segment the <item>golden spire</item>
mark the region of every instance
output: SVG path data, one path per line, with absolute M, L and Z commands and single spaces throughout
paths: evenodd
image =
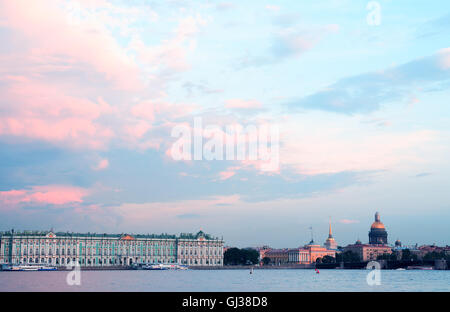
M 331 218 L 330 216 L 329 225 L 329 238 L 332 238 L 332 234 L 331 223 Z

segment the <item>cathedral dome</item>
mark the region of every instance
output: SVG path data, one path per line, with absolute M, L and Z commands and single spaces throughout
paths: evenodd
M 372 229 L 385 229 L 385 227 L 383 223 L 382 222 L 378 222 L 376 221 L 372 223 L 371 228 Z
M 385 230 L 385 226 L 384 225 L 380 220 L 380 216 L 378 212 L 375 215 L 375 222 L 372 223 L 371 228 L 372 229 L 380 229 Z
M 387 238 L 387 232 L 384 225 L 380 220 L 380 216 L 378 212 L 376 212 L 375 217 L 375 221 L 372 223 L 369 234 L 369 244 L 381 244 L 383 245 L 388 243 Z

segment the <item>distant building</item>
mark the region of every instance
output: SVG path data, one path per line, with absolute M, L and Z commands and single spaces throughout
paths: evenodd
M 45 264 L 57 266 L 65 266 L 71 263 L 77 263 L 82 266 L 127 266 L 142 263 L 175 263 L 193 266 L 223 266 L 223 240 L 213 237 L 200 231 L 196 234 L 182 234 L 178 236 L 165 234 L 159 235 L 100 234 L 84 233 L 61 233 L 30 231 L 18 233 L 11 231 L 0 233 L 0 264 Z
M 313 239 L 306 245 L 298 248 L 272 249 L 266 245 L 261 248 L 258 248 L 261 261 L 265 258 L 269 258 L 271 264 L 277 265 L 290 264 L 308 264 L 315 263 L 320 258 L 327 256 L 335 258 L 337 250 L 337 244 L 332 235 L 331 223 L 330 221 L 329 230 L 329 234 L 324 246 L 315 243 Z
M 380 216 L 378 212 L 376 212 L 375 217 L 375 223 L 374 221 L 369 232 L 369 244 L 387 244 L 388 242 L 387 237 L 388 235 L 384 225 L 380 220 Z
M 388 254 L 392 254 L 392 250 L 393 248 L 387 245 L 387 237 L 388 235 L 384 225 L 380 220 L 380 215 L 377 211 L 375 215 L 375 220 L 372 224 L 369 233 L 369 244 L 364 244 L 359 240 L 354 244 L 349 245 L 343 248 L 343 252 L 350 251 L 358 255 L 361 261 L 368 261 L 377 260 L 378 256 Z M 400 240 L 395 243 L 401 246 Z
M 306 264 L 315 263 L 318 258 L 322 258 L 328 256 L 335 258 L 336 254 L 336 250 L 330 250 L 311 241 L 310 243 L 302 247 L 287 249 L 272 249 L 265 252 L 265 257 L 267 257 L 271 260 L 270 263 L 275 265 L 292 264 Z
M 270 260 L 270 264 L 277 265 L 283 265 L 288 263 L 289 262 L 288 249 L 272 249 L 265 252 L 265 257 L 268 257 Z
M 421 260 L 426 254 L 434 252 L 441 253 L 442 253 L 445 255 L 450 255 L 450 246 L 440 247 L 441 246 L 431 245 L 424 245 L 417 247 L 416 253 Z
M 343 248 L 343 252 L 350 251 L 358 255 L 361 261 L 368 261 L 377 260 L 378 256 L 386 254 L 392 254 L 392 247 L 385 245 L 363 244 L 359 240 L 354 244 L 349 245 Z
M 327 249 L 332 250 L 337 250 L 338 246 L 337 242 L 335 240 L 332 235 L 331 222 L 330 220 L 329 227 L 329 233 L 328 237 L 325 242 L 324 245 Z
M 308 249 L 302 248 L 296 248 L 292 249 L 288 249 L 288 262 L 294 264 L 307 264 L 311 263 L 310 253 Z
M 263 246 L 259 247 L 253 248 L 258 251 L 259 255 L 259 261 L 261 262 L 265 257 L 267 252 L 271 250 L 271 249 L 273 249 L 268 246 Z
M 336 254 L 336 250 L 331 250 L 318 244 L 315 244 L 313 240 L 303 248 L 309 252 L 309 255 L 310 263 L 314 263 L 316 262 L 318 258 L 322 258 L 326 256 L 329 256 L 335 258 Z

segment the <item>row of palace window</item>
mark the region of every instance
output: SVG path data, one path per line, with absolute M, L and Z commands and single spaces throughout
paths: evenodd
M 182 264 L 189 265 L 219 265 L 221 264 L 221 260 L 213 259 L 189 259 L 185 260 L 181 260 Z
M 128 265 L 134 262 L 139 263 L 139 262 L 144 263 L 144 259 L 140 259 L 136 258 L 135 260 L 126 258 L 102 259 L 96 258 L 98 259 L 86 259 L 82 258 L 77 261 L 79 265 L 92 265 L 96 264 L 103 265 Z M 70 259 L 72 258 L 56 258 L 54 262 L 51 258 L 22 258 L 20 264 L 32 264 L 34 263 L 64 265 L 69 265 L 75 263 L 77 260 L 76 258 Z M 157 263 L 175 263 L 175 260 L 173 258 L 169 259 L 157 259 L 152 259 L 151 263 L 152 262 Z M 5 259 L 5 263 L 8 263 L 8 260 Z
M 20 244 L 25 247 L 33 247 L 33 245 L 38 245 L 35 247 L 45 247 L 49 248 L 53 245 L 60 246 L 75 247 L 82 243 L 84 247 L 101 248 L 107 248 L 112 246 L 112 248 L 123 247 L 131 247 L 152 248 L 167 247 L 171 249 L 176 248 L 174 243 L 160 242 L 126 242 L 104 241 L 82 241 L 84 242 L 76 241 L 55 241 L 51 242 L 45 241 L 32 241 L 27 240 L 25 241 L 15 241 L 16 246 Z M 206 243 L 203 244 L 189 243 L 187 244 L 180 244 L 179 247 L 182 248 L 196 248 L 203 247 L 210 248 L 221 247 L 217 244 L 209 245 Z M 10 242 L 5 242 L 6 247 L 10 246 Z
M 192 250 L 192 249 L 187 250 L 181 249 L 180 252 L 181 255 L 197 255 L 197 249 Z M 207 248 L 205 251 L 205 255 L 218 255 L 218 251 L 217 249 L 213 249 Z M 199 255 L 203 255 L 203 249 L 200 249 L 199 251 Z
M 120 245 L 116 246 L 115 247 L 114 243 L 112 247 L 108 247 L 104 245 L 85 245 L 87 244 L 81 245 L 81 243 L 79 244 L 85 248 L 96 248 L 102 250 L 107 250 L 116 249 L 117 251 L 118 246 L 122 246 L 122 250 L 129 249 L 131 250 L 140 248 L 144 250 L 144 254 L 145 253 L 147 248 L 150 249 L 155 249 L 164 248 L 168 249 L 173 250 L 176 248 L 174 245 L 169 245 L 167 246 L 162 244 L 160 245 L 156 244 L 147 246 L 145 245 L 138 246 L 133 245 L 125 246 Z M 40 248 L 43 248 L 51 250 L 54 249 L 52 246 L 46 245 L 41 245 Z M 25 249 L 33 247 L 31 246 L 23 245 L 24 250 Z M 9 244 L 5 244 L 5 249 L 9 249 Z M 19 246 L 17 244 L 15 249 L 19 250 Z M 73 246 L 76 247 L 78 246 Z M 65 249 L 60 249 L 63 250 Z
M 166 246 L 174 248 L 174 243 L 164 242 L 127 242 L 105 241 L 83 241 L 83 244 L 90 247 L 101 246 L 109 246 L 112 244 L 113 246 L 117 245 L 118 246 L 131 246 L 135 247 L 152 246 L 158 247 L 159 246 Z M 42 242 L 43 241 L 28 241 L 17 241 L 13 242 L 17 245 L 19 244 L 26 245 L 79 245 L 80 241 L 73 241 L 68 242 L 60 241 L 54 241 L 50 242 L 46 241 Z
M 157 255 L 167 256 L 165 255 L 173 256 L 175 253 L 173 248 L 167 249 L 146 249 L 144 248 L 142 253 L 138 250 L 121 248 L 123 249 L 119 249 L 121 255 L 133 255 L 131 256 L 140 255 L 152 255 L 159 256 Z M 117 256 L 118 249 L 116 248 L 113 250 L 112 248 L 106 249 L 108 248 L 87 248 L 87 254 L 92 255 L 114 255 L 114 250 Z M 16 254 L 29 255 L 39 255 L 39 249 L 35 249 L 33 254 L 33 249 L 29 249 L 28 251 L 25 249 L 20 252 L 20 249 L 16 249 Z M 42 247 L 40 255 L 53 255 L 53 249 L 49 249 L 47 251 Z M 71 255 L 71 249 L 61 249 L 61 255 Z M 60 250 L 57 248 L 54 253 L 56 255 L 60 255 Z M 76 249 L 77 248 L 73 248 L 73 255 L 77 255 Z M 8 249 L 5 248 L 4 253 L 5 255 L 8 254 Z M 86 249 L 82 247 L 82 254 L 85 254 Z

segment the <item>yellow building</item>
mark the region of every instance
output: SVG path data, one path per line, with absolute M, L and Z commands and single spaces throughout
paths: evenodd
M 335 258 L 336 254 L 336 251 L 334 250 L 327 249 L 327 248 L 314 243 L 312 240 L 309 244 L 304 247 L 308 252 L 309 253 L 310 263 L 314 263 L 316 262 L 318 258 L 322 258 L 326 256 L 329 256 Z

